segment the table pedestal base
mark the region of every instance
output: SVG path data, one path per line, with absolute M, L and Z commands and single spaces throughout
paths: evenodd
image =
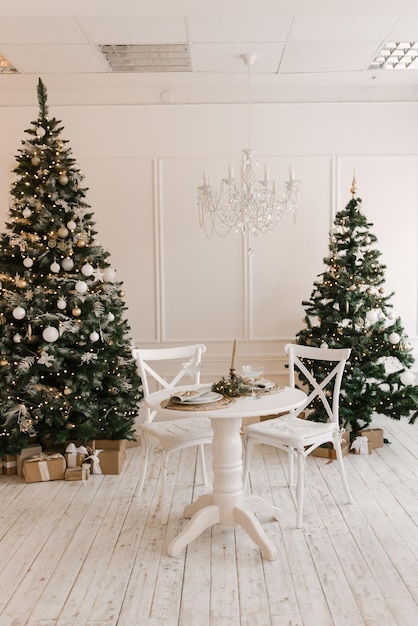
M 184 517 L 191 517 L 190 521 L 181 532 L 170 544 L 168 548 L 168 555 L 174 557 L 178 556 L 188 543 L 194 540 L 205 530 L 215 524 L 238 525 L 242 527 L 261 550 L 264 557 L 269 560 L 274 560 L 277 555 L 276 548 L 268 538 L 255 514 L 269 515 L 278 520 L 282 511 L 271 505 L 261 497 L 255 496 L 244 497 L 242 489 L 242 444 L 240 434 L 241 418 L 225 418 L 217 420 L 212 417 L 212 423 L 214 431 L 213 454 L 214 485 L 212 494 L 203 495 L 193 503 L 184 508 Z

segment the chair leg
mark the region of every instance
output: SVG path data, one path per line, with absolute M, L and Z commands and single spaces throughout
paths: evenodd
M 252 453 L 254 442 L 252 438 L 246 438 L 245 453 L 244 463 L 243 476 L 243 491 L 245 492 L 247 488 L 248 484 L 249 471 Z
M 296 528 L 302 528 L 303 522 L 303 515 L 304 493 L 304 476 L 305 460 L 305 456 L 302 450 L 297 450 L 298 460 L 298 467 L 297 486 L 296 491 L 297 511 Z
M 160 475 L 161 484 L 160 498 L 161 504 L 161 523 L 166 524 L 168 520 L 167 492 L 167 473 L 168 455 L 165 451 L 161 451 L 161 477 Z
M 205 455 L 204 448 L 203 444 L 202 444 L 198 446 L 198 456 L 200 464 L 200 468 L 202 477 L 203 484 L 206 486 L 208 485 L 207 474 L 206 470 Z
M 354 500 L 351 493 L 346 475 L 345 468 L 344 460 L 343 459 L 340 440 L 336 439 L 334 442 L 334 447 L 336 452 L 337 462 L 343 486 L 347 499 L 350 504 L 354 504 Z
M 152 444 L 147 441 L 146 435 L 142 434 L 142 466 L 139 479 L 139 486 L 136 492 L 136 496 L 140 496 L 142 492 L 145 480 L 147 469 L 149 455 L 152 447 Z
M 288 451 L 288 485 L 292 487 L 294 484 L 294 448 L 289 446 Z

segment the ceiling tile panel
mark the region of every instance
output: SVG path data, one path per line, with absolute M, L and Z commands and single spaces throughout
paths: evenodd
M 57 73 L 63 74 L 72 73 L 84 73 L 103 72 L 108 71 L 105 60 L 100 56 L 99 52 L 95 50 L 89 45 L 39 45 L 25 46 L 6 45 L 1 47 L 1 52 L 22 73 L 34 73 L 38 74 Z
M 60 44 L 86 43 L 87 41 L 79 27 L 74 17 L 41 17 L 35 16 L 33 17 L 2 17 L 0 21 L 0 47 L 4 44 L 37 44 L 62 43 Z
M 192 42 L 274 42 L 286 41 L 290 26 L 292 21 L 292 17 L 244 17 L 233 16 L 229 17 L 188 17 L 190 40 Z
M 184 17 L 153 17 L 131 16 L 87 16 L 78 18 L 78 22 L 90 41 L 100 44 L 131 44 L 154 43 L 187 43 L 187 37 Z
M 384 39 L 397 22 L 398 17 L 380 16 L 303 16 L 294 18 L 289 36 L 289 41 L 372 41 Z
M 367 66 L 380 44 L 379 42 L 290 42 L 286 46 L 286 48 L 280 68 L 280 73 L 342 72 L 362 71 Z
M 246 43 L 216 44 L 204 43 L 192 44 L 191 48 L 192 68 L 194 72 L 216 72 L 247 73 L 247 68 L 240 56 L 247 53 L 255 53 L 257 56 L 251 71 L 258 73 L 275 73 L 277 72 L 284 45 L 283 43 L 269 44 L 257 42 L 250 45 Z

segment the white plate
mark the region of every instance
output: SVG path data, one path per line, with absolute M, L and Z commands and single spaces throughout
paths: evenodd
M 203 404 L 217 401 L 224 397 L 220 393 L 208 391 L 204 395 L 194 399 L 192 398 L 189 400 L 182 400 L 184 401 L 179 400 L 174 397 L 171 398 L 172 401 L 177 404 L 186 404 L 184 405 L 193 404 Z

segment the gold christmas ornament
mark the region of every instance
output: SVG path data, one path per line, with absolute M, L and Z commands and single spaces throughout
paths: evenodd
M 78 239 L 76 244 L 77 246 L 77 247 L 81 248 L 86 246 L 86 243 L 84 239 Z
M 72 310 L 72 315 L 75 317 L 79 317 L 81 314 L 81 309 L 78 307 L 74 307 Z
M 25 288 L 27 286 L 27 282 L 26 280 L 22 278 L 17 281 L 17 286 L 20 288 Z
M 119 292 L 119 297 L 123 298 L 125 296 L 125 292 L 122 290 L 120 291 Z
M 67 185 L 69 180 L 66 174 L 61 174 L 58 179 L 59 184 L 63 186 L 65 186 Z
M 65 427 L 67 430 L 71 430 L 75 428 L 75 425 L 73 423 L 67 422 L 65 426 Z
M 8 366 L 8 362 L 7 359 L 1 359 L 0 362 L 0 366 L 4 367 Z
M 58 229 L 57 234 L 59 237 L 63 238 L 67 237 L 67 236 L 69 232 L 67 228 L 63 226 Z

